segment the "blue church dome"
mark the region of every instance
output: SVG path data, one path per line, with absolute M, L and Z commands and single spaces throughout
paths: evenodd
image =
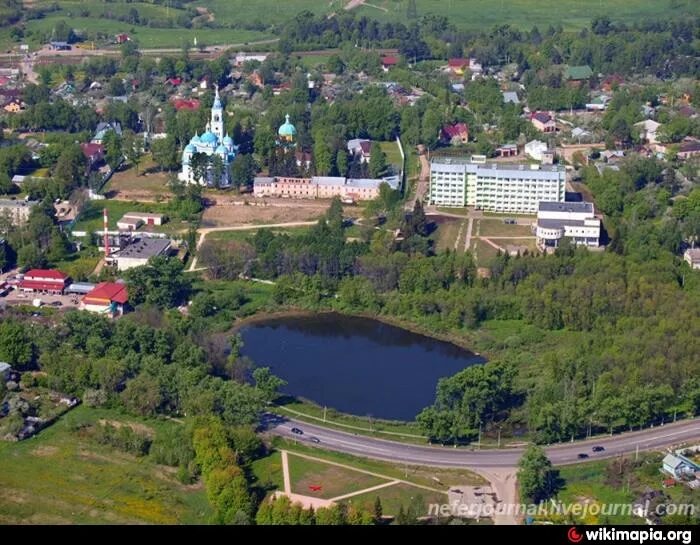
M 228 135 L 226 135 L 223 140 L 223 145 L 227 147 L 232 147 L 234 144 L 234 142 L 232 138 Z
M 228 150 L 222 145 L 220 145 L 216 148 L 215 153 L 220 154 L 228 154 Z
M 289 138 L 293 138 L 297 133 L 296 129 L 293 124 L 290 123 L 290 117 L 287 113 L 285 123 L 279 127 L 278 132 L 278 136 Z
M 196 152 L 196 147 L 191 143 L 185 147 L 185 152 L 194 153 Z
M 209 131 L 207 131 L 200 137 L 200 141 L 203 143 L 208 144 L 216 144 L 218 140 L 218 138 L 213 132 Z

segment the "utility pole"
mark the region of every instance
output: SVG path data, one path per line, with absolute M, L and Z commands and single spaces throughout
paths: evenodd
M 482 428 L 482 424 L 480 421 L 479 425 L 478 442 L 478 448 L 480 451 L 481 437 Z
M 503 427 L 499 426 L 498 431 L 498 437 L 497 448 L 500 448 L 501 444 L 501 432 L 502 428 Z
M 327 408 L 328 407 L 324 406 L 323 419 L 324 424 L 326 421 Z
M 635 458 L 635 462 L 638 461 L 639 450 L 639 446 L 637 443 L 636 447 Z

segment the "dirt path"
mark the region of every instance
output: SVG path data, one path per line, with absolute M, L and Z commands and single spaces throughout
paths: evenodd
M 335 497 L 330 500 L 335 502 L 350 498 L 359 495 L 371 492 L 395 485 L 401 482 L 397 480 L 388 482 L 368 488 L 353 492 L 343 495 Z
M 430 169 L 430 165 L 426 155 L 424 146 L 420 145 L 418 147 L 418 155 L 421 165 L 421 169 L 414 196 L 410 201 L 406 203 L 406 210 L 412 210 L 417 199 L 420 199 L 424 204 L 429 190 Z
M 206 235 L 212 232 L 235 231 L 255 230 L 265 228 L 283 228 L 309 226 L 315 225 L 317 221 L 299 221 L 294 222 L 271 224 L 250 224 L 227 227 L 217 227 L 201 228 L 198 230 L 199 236 L 196 247 L 197 251 L 201 247 L 204 242 Z M 193 259 L 187 272 L 194 272 L 198 270 L 204 270 L 204 268 L 197 268 L 197 258 L 196 255 Z
M 349 11 L 359 7 L 365 3 L 365 0 L 351 0 L 344 6 L 343 10 Z

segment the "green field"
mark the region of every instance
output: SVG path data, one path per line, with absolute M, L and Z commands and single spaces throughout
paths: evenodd
M 380 499 L 382 506 L 383 513 L 386 515 L 397 515 L 402 505 L 405 511 L 411 505 L 421 517 L 428 514 L 430 504 L 442 504 L 447 502 L 447 495 L 443 493 L 433 492 L 406 484 L 401 483 L 349 498 L 343 501 L 349 504 L 359 505 L 371 509 L 376 498 Z
M 486 237 L 510 237 L 533 236 L 533 234 L 529 225 L 521 225 L 505 224 L 503 220 L 493 219 L 484 219 L 474 222 L 474 232 L 471 234 L 475 235 L 477 227 L 479 225 L 479 235 Z
M 648 19 L 678 17 L 689 14 L 697 14 L 697 5 L 695 0 L 527 0 L 416 0 L 417 14 L 419 18 L 429 13 L 446 16 L 450 22 L 463 29 L 481 30 L 505 24 L 528 30 L 536 25 L 543 31 L 547 26 L 560 24 L 566 29 L 574 30 L 589 26 L 591 20 L 598 16 L 607 16 L 616 21 L 633 22 L 640 19 Z M 371 0 L 370 4 L 378 7 L 364 6 L 357 9 L 355 13 L 383 21 L 398 21 L 408 23 L 407 14 L 408 0 Z
M 528 30 L 536 25 L 542 31 L 550 25 L 560 25 L 569 30 L 578 30 L 588 26 L 594 17 L 606 15 L 613 20 L 628 23 L 643 19 L 674 18 L 697 14 L 696 0 L 605 0 L 478 0 L 416 0 L 418 18 L 428 14 L 446 16 L 450 22 L 463 29 L 481 30 L 505 24 Z M 92 39 L 98 32 L 109 36 L 122 32 L 129 33 L 143 48 L 180 48 L 184 42 L 192 45 L 195 36 L 200 44 L 217 45 L 252 42 L 276 37 L 274 30 L 257 31 L 240 28 L 175 28 L 171 29 L 155 28 L 104 18 L 106 12 L 116 16 L 128 14 L 131 8 L 136 8 L 143 19 L 172 20 L 187 14 L 185 10 L 143 2 L 114 1 L 106 3 L 97 0 L 75 1 L 59 2 L 60 11 L 48 13 L 44 18 L 27 21 L 26 28 L 33 34 L 24 40 L 34 46 L 39 45 L 59 20 L 69 21 L 78 31 L 86 31 Z M 307 10 L 318 16 L 340 10 L 347 0 L 291 0 L 281 3 L 276 0 L 203 0 L 192 5 L 207 9 L 214 22 L 225 25 L 240 24 L 280 25 Z M 354 10 L 355 15 L 369 17 L 385 22 L 411 23 L 407 16 L 408 0 L 374 0 Z M 13 44 L 8 29 L 0 29 L 0 46 L 6 48 Z M 201 24 L 210 15 L 204 14 L 195 19 L 195 26 Z M 35 0 L 32 4 L 45 5 L 54 4 L 52 0 Z
M 68 423 L 75 418 L 94 422 L 101 418 L 112 421 L 133 422 L 145 430 L 167 425 L 178 425 L 173 423 L 140 420 L 124 417 L 113 411 L 89 409 L 83 406 L 75 409 L 52 426 L 31 439 L 16 443 L 0 442 L 0 455 L 3 464 L 0 473 L 0 524 L 30 523 L 35 524 L 151 524 L 206 524 L 211 512 L 203 488 L 199 485 L 185 486 L 178 483 L 171 468 L 154 464 L 146 457 L 138 457 L 98 444 L 81 433 L 70 429 Z

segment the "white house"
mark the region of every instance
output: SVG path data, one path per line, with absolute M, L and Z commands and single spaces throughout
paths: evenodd
M 548 147 L 547 143 L 538 140 L 534 140 L 529 142 L 525 145 L 524 150 L 525 154 L 531 158 L 538 161 L 543 161 L 543 154 L 548 151 Z
M 640 129 L 640 138 L 650 144 L 654 144 L 658 143 L 658 130 L 661 126 L 661 124 L 653 120 L 648 119 L 637 123 L 633 126 Z
M 692 269 L 700 269 L 700 248 L 693 248 L 691 249 L 687 249 L 684 253 L 684 259 Z
M 594 204 L 587 202 L 549 202 L 545 201 L 539 203 L 536 228 L 537 244 L 541 249 L 558 247 L 563 238 L 569 238 L 573 244 L 594 247 L 599 245 L 601 225 L 600 220 L 594 216 Z
M 686 475 L 692 475 L 696 471 L 697 466 L 684 457 L 672 454 L 667 454 L 662 461 L 662 470 L 675 478 L 681 478 Z

